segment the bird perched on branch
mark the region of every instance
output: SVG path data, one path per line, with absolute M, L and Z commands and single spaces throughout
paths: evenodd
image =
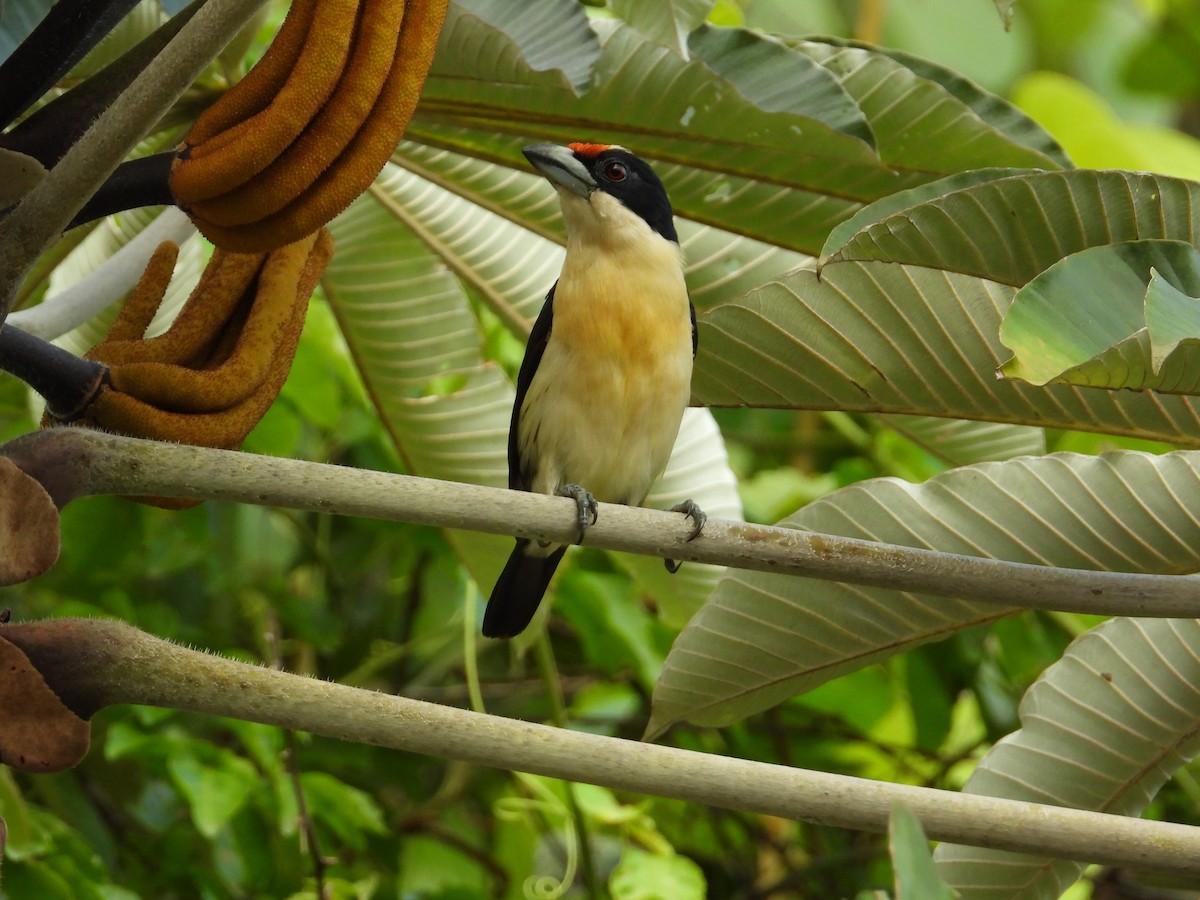
M 567 232 L 567 248 L 562 270 L 532 329 L 518 377 L 508 445 L 509 488 L 573 497 L 578 505 L 579 542 L 597 516 L 596 501 L 640 505 L 667 463 L 689 400 L 692 363 L 696 348 L 695 313 L 687 292 L 672 211 L 664 187 L 649 165 L 623 147 L 577 142 L 566 146 L 539 144 L 523 148 L 528 161 L 557 189 Z M 567 547 L 520 538 L 492 592 L 483 621 L 484 636 L 512 637 L 527 627 Z M 694 525 L 689 541 L 703 529 L 704 513 L 690 499 L 671 509 L 688 514 Z

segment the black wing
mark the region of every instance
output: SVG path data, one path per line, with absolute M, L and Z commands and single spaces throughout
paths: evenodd
M 527 461 L 523 471 L 518 438 L 520 411 L 529 387 L 543 355 L 550 336 L 553 318 L 553 301 L 556 285 L 551 287 L 544 304 L 532 328 L 523 360 L 517 376 L 516 393 L 511 419 L 508 446 L 509 478 L 509 489 L 529 490 L 533 472 L 533 461 Z
M 689 300 L 693 357 L 695 357 L 698 347 L 698 338 L 696 310 L 694 304 Z

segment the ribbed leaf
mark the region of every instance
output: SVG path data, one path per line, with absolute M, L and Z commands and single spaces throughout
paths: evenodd
M 1025 455 L 1038 455 L 1046 452 L 1044 429 L 1029 426 L 920 416 L 881 416 L 882 421 L 921 446 L 948 465 L 967 465 L 979 462 L 1003 460 Z
M 1161 239 L 1195 242 L 1200 222 L 1200 183 L 1149 174 L 1111 171 L 1077 170 L 1017 176 L 1001 179 L 951 192 L 871 225 L 845 243 L 830 260 L 890 260 L 975 275 L 1019 287 L 1062 258 L 1090 247 L 1136 240 Z
M 872 50 L 898 62 L 921 77 L 938 84 L 981 118 L 1016 142 L 1046 156 L 1055 163 L 1054 168 L 1070 168 L 1072 163 L 1058 142 L 1040 125 L 1012 103 L 982 88 L 959 73 L 915 54 L 893 48 L 872 46 L 853 41 L 834 38 L 824 38 L 820 40 L 839 46 L 849 46 Z
M 459 213 L 469 219 L 473 207 L 477 206 L 560 244 L 565 240 L 557 196 L 546 188 L 545 180 L 522 162 L 522 169 L 404 141 L 393 158 L 398 165 L 469 202 Z M 690 295 L 699 308 L 707 308 L 732 299 L 771 278 L 802 263 L 807 257 L 780 247 L 680 219 L 676 221 L 686 262 L 686 274 Z M 556 268 L 561 257 L 547 251 Z M 514 146 L 521 141 L 510 139 Z
M 688 56 L 688 35 L 705 20 L 714 5 L 715 0 L 665 0 L 661 2 L 646 2 L 642 0 L 610 0 L 609 6 L 619 16 L 651 40 L 669 48 L 684 58 Z
M 1200 453 L 1178 452 L 1159 457 L 1121 451 L 1099 457 L 1065 454 L 962 467 L 915 486 L 895 479 L 876 479 L 839 490 L 805 507 L 779 524 L 802 529 L 955 553 L 1074 568 L 1182 574 L 1200 570 L 1200 523 L 1187 501 L 1200 490 Z M 725 725 L 882 658 L 1012 613 L 1013 609 L 991 604 L 731 569 L 673 645 L 656 687 L 649 734 L 656 734 L 682 719 L 706 725 Z
M 836 252 L 858 233 L 888 217 L 933 199 L 964 188 L 994 180 L 1026 174 L 1033 174 L 1031 170 L 1006 168 L 982 168 L 959 173 L 925 184 L 889 195 L 866 206 L 832 230 L 829 234 L 820 256 L 826 259 Z
M 1000 369 L 1006 376 L 1040 384 L 1052 382 L 1111 388 L 1151 389 L 1178 393 L 1195 393 L 1200 386 L 1200 360 L 1192 343 L 1174 352 L 1182 339 L 1200 337 L 1200 321 L 1193 296 L 1200 295 L 1200 253 L 1192 245 L 1176 241 L 1139 241 L 1122 244 L 1089 248 L 1056 263 L 1019 290 L 1001 328 L 1001 339 L 1017 355 Z M 1149 321 L 1154 316 L 1160 336 L 1157 348 L 1152 348 Z
M 1020 705 L 1021 729 L 998 742 L 985 756 L 965 786 L 964 791 L 1137 817 L 1172 774 L 1200 751 L 1200 623 L 1196 620 L 1141 620 L 1121 618 L 1107 621 L 1075 641 L 1027 692 Z M 1054 900 L 1083 873 L 1080 863 L 943 843 L 934 854 L 939 871 L 964 900 Z
M 471 77 L 461 68 L 462 57 L 456 56 L 463 30 L 472 33 L 476 51 L 486 53 L 489 63 L 541 72 L 555 72 L 577 91 L 583 89 L 590 80 L 592 67 L 599 53 L 599 48 L 582 7 L 573 0 L 541 0 L 536 4 L 515 4 L 505 0 L 458 0 L 449 7 L 433 69 L 434 73 L 446 72 L 449 77 Z M 456 62 L 446 70 L 438 61 L 452 58 Z
M 446 220 L 444 233 L 429 232 L 426 220 L 458 199 L 404 171 L 389 168 L 374 187 L 331 225 L 338 250 L 323 277 L 324 290 L 375 405 L 410 473 L 498 486 L 507 484 L 506 439 L 512 399 L 510 381 L 501 369 L 482 360 L 481 341 L 466 291 L 434 247 L 462 261 L 455 249 L 458 228 L 503 229 L 504 221 L 480 222 L 480 216 Z M 466 562 L 481 583 L 493 577 L 507 555 L 510 542 L 498 537 L 476 535 L 458 544 Z M 530 306 L 537 301 L 522 297 Z
M 1063 385 L 1040 387 L 996 379 L 996 370 L 1009 355 L 998 339 L 1000 322 L 1015 293 L 1012 287 L 950 272 L 878 262 L 842 262 L 825 265 L 820 276 L 808 269 L 798 270 L 700 318 L 700 352 L 693 384 L 694 396 L 704 404 L 850 410 L 939 416 L 1113 433 L 1200 445 L 1200 414 L 1190 398 L 1149 392 L 1117 392 Z
M 926 78 L 887 55 L 864 47 L 841 46 L 809 41 L 792 45 L 836 75 L 847 92 L 856 100 L 876 134 L 878 153 L 885 163 L 896 168 L 946 172 L 985 167 L 1058 168 L 1058 161 L 1009 137 L 936 82 Z

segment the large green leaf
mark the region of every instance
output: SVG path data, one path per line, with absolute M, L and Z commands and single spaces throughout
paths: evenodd
M 1001 131 L 1012 140 L 1051 159 L 1054 163 L 1053 168 L 1072 168 L 1071 161 L 1061 146 L 1040 124 L 1011 102 L 985 89 L 956 71 L 910 52 L 891 47 L 873 46 L 850 40 L 823 38 L 820 40 L 840 46 L 850 46 L 868 49 L 893 59 L 922 77 L 939 85 L 991 126 Z
M 986 167 L 1059 168 L 1060 161 L 1009 136 L 935 81 L 929 80 L 908 66 L 872 48 L 834 45 L 810 41 L 792 45 L 836 75 L 847 92 L 855 99 L 874 131 L 881 160 L 896 169 L 932 172 L 951 172 Z
M 1089 247 L 1139 240 L 1162 239 L 1195 242 L 1200 222 L 1200 184 L 1153 174 L 1112 171 L 1077 170 L 1016 176 L 956 190 L 871 224 L 844 244 L 830 260 L 891 260 L 974 275 L 1019 287 L 1062 258 Z
M 410 142 L 402 142 L 393 158 L 396 164 L 470 203 L 456 207 L 455 214 L 469 220 L 476 206 L 557 243 L 566 243 L 557 196 L 546 189 L 545 180 L 522 162 L 520 169 Z M 807 258 L 793 251 L 722 230 L 705 227 L 681 218 L 677 221 L 690 295 L 700 309 L 718 305 L 803 262 Z M 552 260 L 556 269 L 561 257 L 543 244 L 529 244 L 535 258 Z M 510 323 L 516 318 L 506 306 L 493 304 L 494 311 Z M 510 139 L 515 154 L 516 139 Z M 552 277 L 538 283 L 548 285 Z
M 610 7 L 624 20 L 648 38 L 667 47 L 685 59 L 688 54 L 688 35 L 704 21 L 714 6 L 715 0 L 667 0 L 663 2 L 646 2 L 642 0 L 609 0 Z
M 961 85 L 958 93 L 877 51 L 806 42 L 787 44 L 747 31 L 702 26 L 690 39 L 690 61 L 616 21 L 592 22 L 602 47 L 588 87 L 577 95 L 567 77 L 544 61 L 540 68 L 527 62 L 503 15 L 482 18 L 461 10 L 450 18 L 439 57 L 408 137 L 428 144 L 517 166 L 519 144 L 532 139 L 564 141 L 586 139 L 624 143 L 662 164 L 660 169 L 678 212 L 692 219 L 795 250 L 816 252 L 831 228 L 867 202 L 962 169 L 996 164 L 1049 167 L 1060 164 L 1034 126 L 1008 106 L 978 102 L 984 93 Z M 954 136 L 954 152 L 947 154 L 944 140 L 931 141 L 931 127 Z M 887 151 L 883 161 L 872 151 L 872 141 Z
M 829 263 L 819 275 L 810 268 L 797 270 L 701 317 L 699 355 L 692 389 L 702 404 L 849 410 L 938 416 L 1113 433 L 1193 445 L 1200 444 L 1200 413 L 1190 398 L 1149 392 L 1118 392 L 1064 385 L 1040 387 L 996 378 L 996 370 L 1009 355 L 998 339 L 1000 323 L 1016 292 L 1010 286 L 946 271 L 874 261 Z
M 451 48 L 455 47 L 462 29 L 472 32 L 476 39 L 483 37 L 483 43 L 475 45 L 478 51 L 499 56 L 489 61 L 506 65 L 520 65 L 536 72 L 555 72 L 577 91 L 590 81 L 592 67 L 600 51 L 582 8 L 575 0 L 543 0 L 536 4 L 514 4 L 506 0 L 457 0 L 449 6 L 437 59 L 453 58 L 456 64 L 446 72 L 449 77 L 466 77 L 462 61 Z M 435 60 L 434 72 L 446 71 Z
M 949 465 L 967 465 L 978 462 L 1002 460 L 1024 455 L 1037 455 L 1046 452 L 1045 432 L 1041 428 L 1008 424 L 922 416 L 880 416 L 883 422 L 921 446 L 934 456 Z
M 1122 244 L 1089 248 L 1059 261 L 1019 290 L 1001 328 L 1001 339 L 1016 355 L 1000 370 L 1007 376 L 1039 384 L 1054 382 L 1102 387 L 1194 393 L 1200 388 L 1200 356 L 1196 356 L 1195 341 L 1200 335 L 1195 296 L 1200 295 L 1200 253 L 1191 244 L 1175 241 L 1139 241 Z M 1151 322 L 1159 339 L 1153 341 Z
M 1063 454 L 962 467 L 915 486 L 892 478 L 861 482 L 813 502 L 779 524 L 789 527 L 960 554 L 1083 569 L 1185 574 L 1200 570 L 1200 523 L 1187 502 L 1200 488 L 1200 453 L 1178 452 L 1159 457 L 1132 451 L 1095 457 Z M 725 725 L 880 659 L 1015 612 L 1000 605 L 732 569 L 674 643 L 655 689 L 648 733 L 656 734 L 682 719 L 706 725 Z
M 1170 776 L 1200 750 L 1200 624 L 1197 620 L 1141 620 L 1121 618 L 1107 621 L 1075 641 L 1060 660 L 1046 670 L 1024 697 L 1020 707 L 1021 729 L 998 742 L 984 757 L 963 789 L 967 792 L 1133 816 L 1139 815 Z M 934 854 L 940 873 L 964 900 L 1007 898 L 1054 900 L 1083 873 L 1082 863 L 942 843 Z

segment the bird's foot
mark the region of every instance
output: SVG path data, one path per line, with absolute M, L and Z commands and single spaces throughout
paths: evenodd
M 575 500 L 577 507 L 577 522 L 580 533 L 575 543 L 582 544 L 587 528 L 598 520 L 598 506 L 592 494 L 578 484 L 571 483 L 560 486 L 556 493 L 560 496 L 569 497 Z
M 690 498 L 669 508 L 669 511 L 682 513 L 693 521 L 693 528 L 685 540 L 689 542 L 695 539 L 702 531 L 708 517 L 699 506 Z M 664 557 L 664 565 L 669 573 L 675 574 L 681 566 L 680 562 Z

